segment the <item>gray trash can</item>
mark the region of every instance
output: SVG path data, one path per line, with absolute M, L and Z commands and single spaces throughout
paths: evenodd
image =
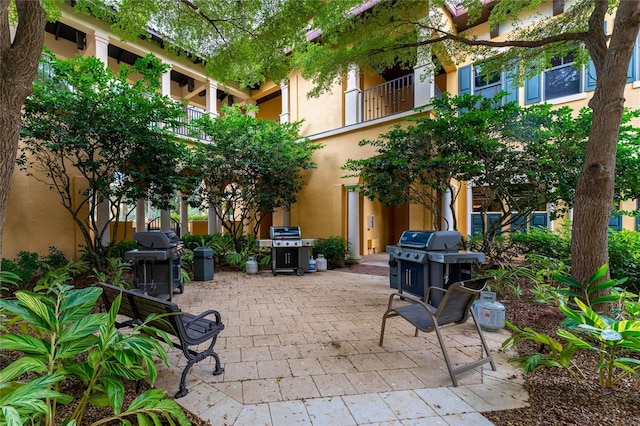
M 198 247 L 194 249 L 194 281 L 205 281 L 213 279 L 214 267 L 213 250 L 208 247 Z

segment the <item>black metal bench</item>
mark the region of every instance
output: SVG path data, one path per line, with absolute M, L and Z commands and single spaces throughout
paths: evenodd
M 188 360 L 187 364 L 182 373 L 179 391 L 175 395 L 176 399 L 185 396 L 188 392 L 185 382 L 188 372 L 193 365 L 209 356 L 215 358 L 215 369 L 212 375 L 220 375 L 225 371 L 221 365 L 219 357 L 213 349 L 219 333 L 224 329 L 224 325 L 221 321 L 221 315 L 216 310 L 208 310 L 197 316 L 181 311 L 177 304 L 146 295 L 137 290 L 130 290 L 104 283 L 99 283 L 98 286 L 103 289 L 102 299 L 108 311 L 117 296 L 122 293 L 122 297 L 119 314 L 131 319 L 117 324 L 118 327 L 126 327 L 142 323 L 152 314 L 158 315 L 169 314 L 159 319 L 151 321 L 149 324 L 164 332 L 177 338 L 178 342 L 173 342 L 175 346 L 181 349 Z M 207 349 L 199 352 L 191 348 L 208 341 L 210 342 Z M 216 319 L 207 319 L 211 315 Z

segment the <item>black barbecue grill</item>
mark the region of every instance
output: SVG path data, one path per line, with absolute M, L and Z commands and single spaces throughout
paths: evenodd
M 311 239 L 301 239 L 300 226 L 270 226 L 270 240 L 258 240 L 259 247 L 271 247 L 271 265 L 274 276 L 279 272 L 295 272 L 299 277 L 309 270 L 309 247 L 314 245 L 315 240 Z
M 447 289 L 451 283 L 463 280 L 471 279 L 471 269 L 474 262 L 484 262 L 484 253 L 478 252 L 459 251 L 459 247 L 462 240 L 461 234 L 456 231 L 441 231 L 407 230 L 402 233 L 398 245 L 389 245 L 385 250 L 389 253 L 390 275 L 390 287 L 398 289 L 400 293 L 405 291 L 419 297 L 424 300 L 427 288 L 433 286 Z M 432 292 L 430 303 L 437 307 L 442 297 L 441 292 Z
M 181 279 L 181 259 L 183 248 L 177 235 L 172 231 L 147 231 L 134 233 L 134 239 L 138 244 L 138 248 L 125 252 L 125 260 L 132 261 L 134 266 L 134 280 L 138 289 L 146 294 L 171 301 L 172 294 L 176 288 L 182 294 L 183 286 Z

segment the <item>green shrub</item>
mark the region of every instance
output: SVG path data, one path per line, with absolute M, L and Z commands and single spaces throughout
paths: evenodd
M 28 283 L 32 278 L 40 269 L 39 253 L 24 251 L 20 251 L 13 260 L 3 259 L 1 267 L 3 271 L 11 272 L 18 275 L 21 283 L 24 284 Z
M 515 232 L 511 237 L 513 244 L 517 247 L 519 252 L 524 254 L 533 252 L 538 255 L 558 260 L 565 260 L 570 258 L 571 242 L 569 238 L 554 232 L 547 228 L 533 227 L 527 232 Z
M 134 380 L 148 379 L 152 384 L 157 378 L 156 357 L 168 366 L 169 361 L 163 346 L 151 336 L 158 335 L 168 342 L 167 334 L 145 323 L 134 326 L 130 332 L 119 332 L 116 326 L 116 317 L 120 303 L 119 295 L 108 313 L 93 313 L 102 291 L 96 287 L 76 289 L 66 283 L 68 275 L 50 272 L 41 279 L 48 283 L 44 292 L 17 291 L 14 300 L 0 299 L 0 308 L 9 319 L 20 326 L 20 333 L 4 333 L 0 335 L 0 348 L 20 352 L 24 355 L 9 364 L 0 372 L 0 387 L 3 391 L 0 403 L 0 424 L 39 424 L 49 426 L 62 424 L 56 415 L 56 408 L 61 404 L 70 404 L 75 397 L 64 393 L 65 381 L 81 383 L 85 390 L 76 401 L 75 409 L 64 424 L 81 424 L 85 412 L 93 406 L 111 406 L 113 415 L 94 424 L 112 423 L 125 424 L 160 424 L 163 417 L 171 424 L 189 425 L 188 421 L 179 405 L 155 388 L 145 392 L 125 407 L 123 378 Z
M 617 232 L 611 232 L 609 236 L 608 246 L 610 273 L 612 278 L 618 278 L 627 277 L 627 281 L 623 287 L 637 293 L 640 292 L 640 233 L 635 231 L 622 230 Z
M 136 249 L 138 245 L 137 241 L 130 240 L 132 241 L 122 241 L 114 246 L 111 251 L 111 257 L 118 258 L 124 261 L 124 254 L 128 251 Z
M 328 238 L 321 238 L 316 240 L 313 252 L 317 256 L 319 254 L 323 254 L 327 261 L 328 269 L 341 268 L 345 266 L 348 244 L 347 240 L 339 236 L 332 236 Z
M 58 249 L 54 246 L 50 246 L 49 249 L 48 254 L 41 257 L 40 260 L 41 265 L 45 265 L 49 269 L 55 269 L 63 267 L 69 262 L 65 255 L 62 251 Z

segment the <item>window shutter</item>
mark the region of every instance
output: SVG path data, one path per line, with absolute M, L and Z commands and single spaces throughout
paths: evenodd
M 503 89 L 509 93 L 504 97 L 504 103 L 514 102 L 518 105 L 518 86 L 514 85 L 515 79 L 512 73 L 508 72 L 503 72 L 503 79 L 504 85 Z
M 622 229 L 622 215 L 611 215 L 609 221 L 609 228 L 614 231 L 621 231 Z
M 593 62 L 590 58 L 587 65 L 585 80 L 585 91 L 591 91 L 595 90 L 596 85 L 597 81 L 595 67 Z M 607 23 L 605 20 L 604 25 L 604 31 L 606 36 L 607 28 Z M 631 62 L 633 62 L 633 58 L 632 60 Z
M 627 83 L 630 83 L 635 81 L 635 73 L 636 65 L 635 67 L 636 57 L 637 45 L 637 41 L 636 39 L 636 44 L 634 44 L 633 52 L 629 65 L 627 75 Z
M 483 223 L 482 219 L 481 214 L 477 213 L 472 213 L 471 216 L 471 234 L 473 235 L 478 234 L 482 234 L 483 232 Z
M 472 84 L 472 80 L 471 65 L 467 65 L 458 69 L 458 95 L 467 94 L 465 93 L 471 94 Z
M 539 74 L 530 78 L 525 81 L 525 105 L 541 102 L 542 99 L 541 94 L 541 75 Z
M 591 58 L 588 62 L 587 67 L 585 78 L 585 91 L 591 91 L 595 90 L 597 80 L 596 79 L 596 75 L 595 66 Z

